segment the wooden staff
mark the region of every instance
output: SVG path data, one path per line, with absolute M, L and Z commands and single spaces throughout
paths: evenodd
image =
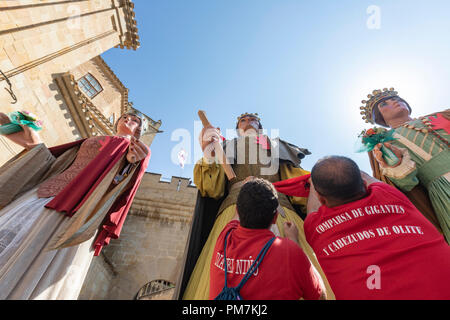
M 212 142 L 214 145 L 214 149 L 217 155 L 221 161 L 222 159 L 221 164 L 228 179 L 229 180 L 230 180 L 236 177 L 236 175 L 230 164 L 227 163 L 227 159 L 224 151 L 219 141 L 215 140 Z M 204 111 L 200 110 L 199 112 L 198 110 L 198 115 L 205 129 L 209 128 L 213 128 L 206 116 L 206 114 Z

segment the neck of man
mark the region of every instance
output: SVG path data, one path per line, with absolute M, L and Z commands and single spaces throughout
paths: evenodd
M 349 199 L 343 200 L 341 200 L 327 199 L 327 207 L 331 208 L 335 207 L 349 203 L 359 200 L 367 196 L 367 192 L 361 192 L 361 193 Z

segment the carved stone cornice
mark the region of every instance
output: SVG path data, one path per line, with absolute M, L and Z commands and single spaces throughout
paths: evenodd
M 58 86 L 80 134 L 84 138 L 100 135 L 114 135 L 115 131 L 114 126 L 93 103 L 82 91 L 78 86 L 77 82 L 71 73 L 67 73 L 54 79 Z M 128 90 L 115 75 L 103 59 L 100 58 L 96 61 L 102 65 L 103 71 L 108 70 L 105 74 L 121 88 L 122 100 L 122 105 L 121 110 L 122 114 L 133 109 L 132 103 L 128 102 Z M 159 131 L 161 124 L 160 120 L 156 122 L 148 116 L 144 115 L 145 129 L 143 135 L 148 135 Z
M 125 40 L 123 44 L 118 45 L 118 47 L 136 50 L 140 47 L 140 39 L 138 33 L 137 22 L 135 18 L 134 3 L 130 0 L 121 0 L 121 6 L 124 10 L 126 25 Z

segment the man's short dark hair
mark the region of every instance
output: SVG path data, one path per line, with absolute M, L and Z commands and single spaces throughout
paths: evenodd
M 239 193 L 236 205 L 237 205 L 237 209 L 241 226 L 250 229 L 266 229 L 270 226 L 276 213 L 276 210 L 279 204 L 277 192 L 272 184 L 266 180 L 260 178 L 256 178 L 243 185 Z
M 365 192 L 365 187 L 360 170 L 356 163 L 352 160 L 348 158 L 340 156 L 329 156 L 318 161 L 314 166 L 311 172 L 311 177 L 315 190 L 324 197 L 332 200 L 344 202 L 352 199 Z

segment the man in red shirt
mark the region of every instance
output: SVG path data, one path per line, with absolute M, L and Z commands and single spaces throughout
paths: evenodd
M 278 213 L 278 196 L 272 184 L 264 179 L 256 178 L 244 184 L 238 196 L 236 214 L 235 218 L 227 225 L 219 236 L 216 243 L 210 267 L 210 299 L 216 298 L 223 289 L 225 280 L 224 253 L 224 243 L 226 235 L 230 231 L 227 240 L 226 254 L 227 272 L 227 287 L 236 287 L 242 279 L 266 243 L 276 235 L 270 230 L 271 225 L 275 224 Z M 259 266 L 240 290 L 241 297 L 245 300 L 281 300 L 314 299 L 325 298 L 325 291 L 320 277 L 298 244 L 298 230 L 294 224 L 286 223 L 284 227 L 287 238 L 276 237 Z
M 443 237 L 427 219 L 415 208 L 406 196 L 395 188 L 370 177 L 366 173 L 361 173 L 357 165 L 349 158 L 334 156 L 320 160 L 313 168 L 311 174 L 312 184 L 307 208 L 308 214 L 304 224 L 305 237 L 315 252 L 337 299 L 450 299 L 450 249 Z

